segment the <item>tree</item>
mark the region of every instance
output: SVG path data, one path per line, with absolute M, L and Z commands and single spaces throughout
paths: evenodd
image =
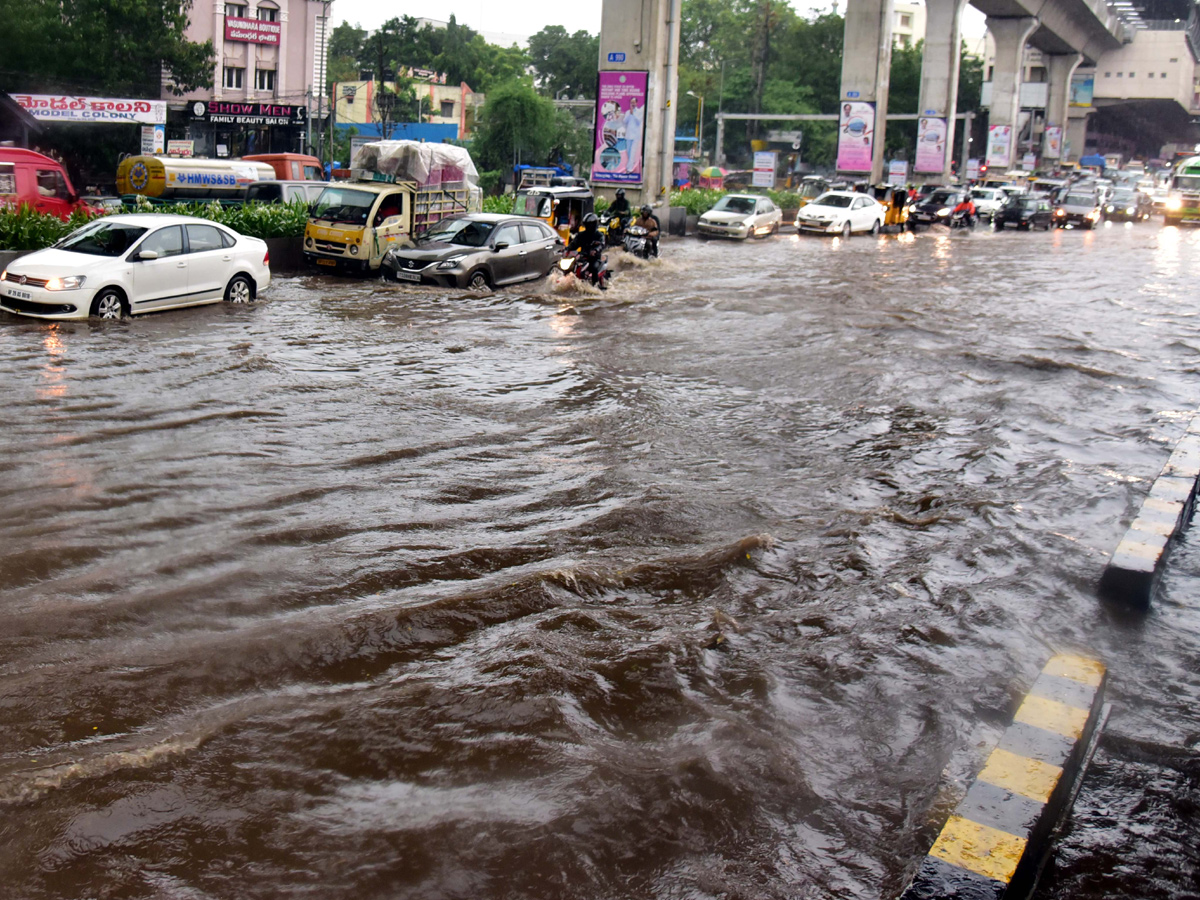
M 5 53 L 0 65 L 0 89 L 11 91 L 33 90 L 157 97 L 164 85 L 176 95 L 211 86 L 215 60 L 212 42 L 194 43 L 184 37 L 193 0 L 26 0 L 5 5 Z
M 562 136 L 561 124 L 553 102 L 537 93 L 527 80 L 512 80 L 496 87 L 489 94 L 472 142 L 472 154 L 479 169 L 508 169 L 522 162 L 539 164 L 544 162 L 556 148 Z
M 333 28 L 328 48 L 327 81 L 326 90 L 331 92 L 333 83 L 358 80 L 360 71 L 359 60 L 363 55 L 368 32 L 357 25 L 351 25 L 346 21 Z
M 555 97 L 564 92 L 575 98 L 594 98 L 597 84 L 599 51 L 599 37 L 582 30 L 570 35 L 562 25 L 545 26 L 528 40 L 530 62 L 536 73 L 535 83 L 543 92 Z

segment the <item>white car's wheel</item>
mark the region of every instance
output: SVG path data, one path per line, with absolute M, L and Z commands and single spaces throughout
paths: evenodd
M 851 222 L 847 219 L 843 224 L 841 231 L 841 237 L 845 239 L 849 239 L 852 233 Z
M 244 275 L 235 275 L 228 284 L 225 293 L 225 302 L 242 304 L 251 302 L 254 296 L 253 286 L 249 278 Z
M 881 230 L 881 223 L 879 219 L 875 219 L 872 223 L 870 234 L 873 236 L 878 236 Z
M 125 317 L 128 313 L 126 303 L 120 292 L 114 288 L 107 288 L 100 291 L 93 300 L 90 311 L 90 315 L 104 319 L 119 319 Z

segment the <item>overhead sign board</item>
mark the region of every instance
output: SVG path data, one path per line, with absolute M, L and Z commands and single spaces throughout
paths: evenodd
M 776 130 L 767 131 L 767 141 L 775 143 L 791 143 L 803 141 L 803 130 L 788 131 Z

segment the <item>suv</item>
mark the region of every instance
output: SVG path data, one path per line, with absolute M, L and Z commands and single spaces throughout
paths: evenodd
M 997 230 L 1003 230 L 1007 225 L 1011 224 L 1022 230 L 1041 228 L 1048 231 L 1054 224 L 1054 212 L 1049 199 L 1043 196 L 1024 195 L 1012 198 L 993 218 L 993 227 Z

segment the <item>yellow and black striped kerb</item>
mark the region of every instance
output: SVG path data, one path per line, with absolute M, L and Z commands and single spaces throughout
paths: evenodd
M 1192 516 L 1200 472 L 1200 417 L 1195 417 L 1153 485 L 1140 511 L 1114 552 L 1100 579 L 1099 590 L 1102 596 L 1143 608 L 1149 606 L 1168 554 L 1172 540 L 1186 528 Z
M 1100 662 L 1073 655 L 1058 655 L 1049 660 L 1015 714 L 1014 720 L 942 830 L 901 900 L 976 900 L 1024 897 L 1031 891 L 1048 847 L 1050 834 L 1062 814 L 1102 707 L 1106 670 Z

